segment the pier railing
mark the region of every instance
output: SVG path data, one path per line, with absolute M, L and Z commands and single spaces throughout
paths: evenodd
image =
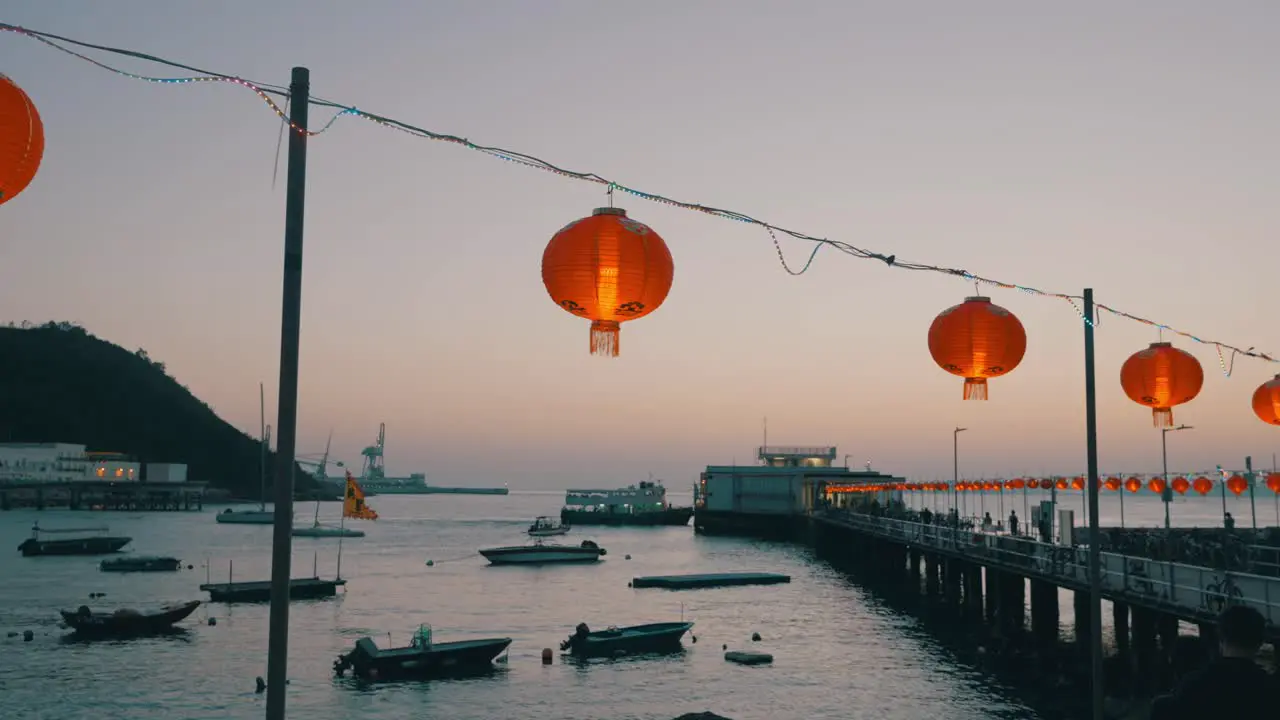
M 1180 563 L 1101 552 L 1101 585 L 1106 598 L 1154 608 L 1193 622 L 1210 622 L 1228 605 L 1248 605 L 1262 614 L 1273 633 L 1280 632 L 1280 578 L 1270 577 Z M 1089 586 L 1087 545 L 1065 546 L 1049 544 L 1030 538 L 995 534 L 854 513 L 836 511 L 820 514 L 817 519 L 918 548 L 1047 581 L 1074 590 L 1087 590 Z

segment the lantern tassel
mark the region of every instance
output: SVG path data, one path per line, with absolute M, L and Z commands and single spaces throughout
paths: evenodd
M 592 322 L 590 336 L 590 354 L 608 357 L 618 357 L 620 349 L 620 324 L 616 321 L 597 320 Z
M 1153 408 L 1153 423 L 1155 427 L 1173 427 L 1173 413 L 1172 408 Z
M 963 400 L 977 400 L 984 401 L 988 399 L 987 388 L 987 379 L 979 377 L 977 378 L 965 378 Z

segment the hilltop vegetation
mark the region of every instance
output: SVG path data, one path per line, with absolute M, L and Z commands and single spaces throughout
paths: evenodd
M 187 463 L 190 480 L 206 482 L 240 497 L 257 498 L 259 491 L 261 443 L 218 417 L 212 408 L 167 374 L 163 363 L 151 359 L 143 348 L 132 352 L 97 337 L 71 322 L 51 322 L 40 326 L 0 327 L 0 442 L 64 442 L 85 444 L 91 450 L 121 452 L 145 462 Z M 299 468 L 295 474 L 296 489 L 310 489 L 315 483 Z M 274 467 L 274 452 L 268 460 Z

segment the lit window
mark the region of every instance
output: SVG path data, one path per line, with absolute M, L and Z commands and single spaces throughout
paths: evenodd
M 115 476 L 118 478 L 123 476 L 124 472 L 123 473 L 123 468 L 117 468 L 115 471 Z
M 100 478 L 104 477 L 105 475 L 105 468 L 103 467 L 98 467 L 96 471 L 96 475 Z

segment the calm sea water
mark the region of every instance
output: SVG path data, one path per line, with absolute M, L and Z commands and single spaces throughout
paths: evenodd
M 469 720 L 518 718 L 667 720 L 685 712 L 712 710 L 736 720 L 795 718 L 1038 718 L 1010 689 L 952 655 L 911 616 L 897 613 L 798 546 L 695 536 L 691 528 L 574 530 L 568 540 L 595 539 L 610 552 L 599 565 L 534 568 L 487 567 L 477 548 L 525 542 L 524 529 L 533 516 L 558 512 L 562 494 L 514 494 L 507 496 L 381 496 L 370 499 L 382 519 L 358 524 L 368 536 L 343 542 L 342 574 L 350 584 L 336 599 L 291 604 L 289 716 L 317 720 L 429 717 Z M 271 527 L 216 525 L 212 508 L 203 513 L 114 513 L 14 511 L 0 514 L 0 632 L 35 630 L 33 643 L 6 637 L 0 657 L 0 716 L 9 719 L 115 718 L 180 720 L 263 717 L 265 696 L 254 694 L 254 677 L 266 675 L 268 605 L 202 605 L 181 637 L 73 644 L 57 626 L 58 608 L 139 606 L 199 598 L 207 560 L 214 580 L 225 579 L 232 560 L 235 579 L 268 579 Z M 492 677 L 364 687 L 332 676 L 331 661 L 362 635 L 402 645 L 419 622 L 430 622 L 439 640 L 502 636 L 515 638 L 506 663 Z M 46 526 L 108 523 L 114 533 L 132 536 L 134 553 L 177 555 L 196 567 L 173 574 L 114 574 L 98 572 L 96 558 L 23 558 L 14 550 L 38 517 Z M 540 665 L 540 652 L 566 638 L 579 621 L 597 627 L 679 619 L 683 611 L 699 641 L 680 656 L 573 664 Z M 637 575 L 717 571 L 774 571 L 792 575 L 791 585 L 678 592 L 630 589 L 627 581 Z M 337 540 L 295 538 L 294 576 L 309 575 L 314 559 L 323 577 L 335 573 Z M 772 652 L 773 666 L 739 667 L 722 660 L 721 644 Z M 322 504 L 322 519 L 337 521 L 338 504 Z M 309 520 L 313 506 L 299 506 L 298 521 Z M 89 601 L 90 592 L 106 592 L 102 600 Z M 752 632 L 762 633 L 762 643 L 748 642 Z

